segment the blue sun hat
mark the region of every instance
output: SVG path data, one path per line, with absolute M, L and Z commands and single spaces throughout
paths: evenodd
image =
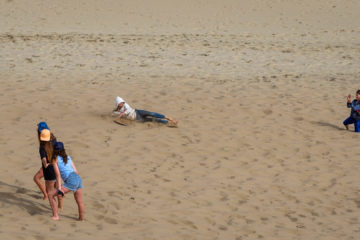
M 38 131 L 40 134 L 42 130 L 46 129 L 50 130 L 50 129 L 47 124 L 46 122 L 39 122 L 37 126 L 38 126 Z
M 54 150 L 56 151 L 60 151 L 64 150 L 64 146 L 62 142 L 56 142 L 54 145 Z

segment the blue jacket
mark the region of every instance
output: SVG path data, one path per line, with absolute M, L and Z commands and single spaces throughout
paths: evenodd
M 357 101 L 356 99 L 351 102 L 352 103 L 347 103 L 347 107 L 352 109 L 351 110 L 350 117 L 356 120 L 360 120 L 360 101 Z

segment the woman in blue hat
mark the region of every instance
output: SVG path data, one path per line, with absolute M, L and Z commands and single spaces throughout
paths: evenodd
M 55 196 L 63 196 L 67 193 L 71 191 L 74 193 L 74 197 L 78 206 L 78 210 L 79 214 L 78 220 L 84 220 L 84 205 L 82 195 L 82 180 L 78 173 L 78 171 L 75 165 L 70 156 L 68 156 L 65 150 L 64 146 L 62 142 L 57 142 L 54 146 L 54 153 L 51 162 L 52 166 L 53 165 L 56 176 L 57 188 L 49 193 L 49 199 L 52 210 L 54 220 L 59 220 L 58 212 L 58 208 L 55 200 Z M 61 186 L 61 178 L 65 182 Z
M 51 157 L 53 149 L 53 145 L 56 141 L 55 136 L 51 133 L 49 128 L 46 122 L 41 122 L 36 126 L 38 126 L 37 130 L 39 143 L 40 144 L 39 148 L 39 152 L 42 163 L 42 166 L 39 170 L 34 176 L 33 179 L 43 194 L 43 198 L 45 201 L 48 197 L 47 191 L 51 189 L 50 185 L 57 180 L 53 168 L 49 164 L 49 160 Z M 46 185 L 45 186 L 41 180 L 44 176 Z M 61 201 L 59 201 L 59 207 L 62 207 Z

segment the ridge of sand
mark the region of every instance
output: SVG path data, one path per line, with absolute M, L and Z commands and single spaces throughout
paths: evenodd
M 300 1 L 294 0 L 280 0 L 276 1 L 264 0 L 247 1 L 243 0 L 228 0 L 224 1 L 212 0 L 127 0 L 104 0 L 100 2 L 95 0 L 64 0 L 60 2 L 48 0 L 36 0 L 31 2 L 24 0 L 2 0 L 0 11 L 0 31 L 15 33 L 61 33 L 76 32 L 87 33 L 158 34 L 198 33 L 215 34 L 219 33 L 240 34 L 245 32 L 265 34 L 278 33 L 331 31 L 348 29 L 359 30 L 359 15 L 360 5 L 358 1 L 346 0 L 317 1 L 307 0 Z

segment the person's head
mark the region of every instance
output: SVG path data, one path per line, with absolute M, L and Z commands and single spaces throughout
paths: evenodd
M 115 111 L 121 109 L 125 102 L 121 97 L 117 96 L 116 98 L 115 105 L 116 105 L 115 107 Z
M 40 137 L 40 141 L 50 141 L 51 137 L 51 133 L 49 129 L 44 129 L 40 132 L 39 139 Z
M 42 146 L 45 150 L 47 155 L 47 159 L 50 161 L 52 159 L 53 151 L 53 145 L 51 141 L 51 134 L 49 130 L 47 129 L 43 129 L 40 134 L 39 137 L 40 142 L 40 146 Z
M 359 102 L 360 100 L 360 88 L 359 90 L 357 90 L 356 94 L 356 98 Z
M 37 125 L 38 129 L 37 129 L 40 134 L 42 130 L 46 129 L 50 130 L 50 129 L 47 124 L 46 122 L 39 122 Z
M 48 130 L 43 133 L 44 134 L 48 134 L 47 131 L 49 131 L 50 132 L 50 141 L 56 142 L 56 138 L 52 132 L 51 133 L 50 130 L 50 129 L 47 124 L 46 122 L 41 122 L 36 126 L 38 126 L 37 131 L 39 143 L 41 140 L 41 132 L 44 130 Z
M 65 164 L 67 164 L 67 160 L 68 160 L 67 156 L 64 146 L 65 145 L 61 142 L 56 142 L 54 145 L 54 155 L 53 159 L 54 161 L 57 156 L 63 157 L 62 158 Z

